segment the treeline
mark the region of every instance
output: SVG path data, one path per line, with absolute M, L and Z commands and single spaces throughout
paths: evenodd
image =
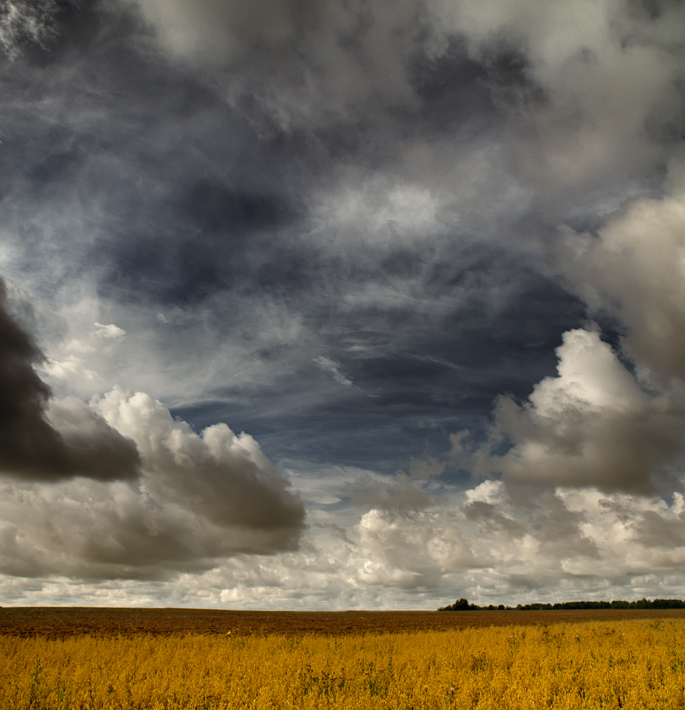
M 457 600 L 454 604 L 439 608 L 438 611 L 493 610 L 519 610 L 523 611 L 542 610 L 578 610 L 601 609 L 685 609 L 685 601 L 678 599 L 659 599 L 649 600 L 644 598 L 636 601 L 615 600 L 611 601 L 577 601 L 553 603 L 542 603 L 520 604 L 514 607 L 502 605 L 495 605 L 481 606 L 469 603 L 467 599 L 463 598 Z

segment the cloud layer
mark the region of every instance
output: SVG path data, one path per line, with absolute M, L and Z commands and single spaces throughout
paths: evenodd
M 114 0 L 74 3 L 39 0 L 0 7 L 0 79 L 4 111 L 0 132 L 0 269 L 16 291 L 0 308 L 0 474 L 0 594 L 5 600 L 288 606 L 438 606 L 461 595 L 482 602 L 602 596 L 685 595 L 677 573 L 683 557 L 682 467 L 684 416 L 683 201 L 683 7 L 679 2 L 486 0 L 480 2 L 295 0 Z M 35 314 L 20 313 L 19 289 Z

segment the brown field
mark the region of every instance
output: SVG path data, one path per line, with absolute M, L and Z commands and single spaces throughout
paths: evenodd
M 261 636 L 276 634 L 318 634 L 327 636 L 352 634 L 439 631 L 463 628 L 520 625 L 542 625 L 599 621 L 623 621 L 643 619 L 685 619 L 685 610 L 497 611 L 472 611 L 450 612 L 424 611 L 353 611 L 337 612 L 247 611 L 184 609 L 98 608 L 71 607 L 0 607 L 0 635 L 25 637 L 65 638 L 76 636 L 113 636 L 130 637 L 140 635 L 168 636 L 184 634 L 225 635 L 230 631 L 232 635 Z

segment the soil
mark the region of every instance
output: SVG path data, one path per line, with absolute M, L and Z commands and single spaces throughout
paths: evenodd
M 18 607 L 0 608 L 0 634 L 27 637 L 63 638 L 80 635 L 97 636 L 175 635 L 196 634 L 225 635 L 229 632 L 236 635 L 297 634 L 312 633 L 327 635 L 366 633 L 394 633 L 436 630 L 441 631 L 472 627 L 612 621 L 643 619 L 685 619 L 685 610 L 680 610 L 482 611 L 439 612 L 435 611 L 364 611 L 322 612 L 280 611 L 251 611 L 154 608 Z

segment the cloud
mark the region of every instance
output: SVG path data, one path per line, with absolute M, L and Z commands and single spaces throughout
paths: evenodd
M 82 601 L 88 604 L 198 606 L 245 608 L 434 608 L 462 595 L 481 604 L 585 598 L 603 599 L 677 595 L 685 547 L 685 519 L 682 496 L 677 493 L 669 500 L 587 488 L 525 489 L 498 481 L 486 481 L 464 492 L 446 488 L 439 505 L 417 511 L 371 510 L 361 514 L 330 499 L 321 502 L 328 514 L 302 533 L 299 549 L 266 556 L 227 550 L 232 541 L 226 529 L 212 531 L 206 520 L 121 482 L 106 484 L 81 479 L 38 490 L 34 485 L 11 490 L 4 484 L 0 507 L 2 515 L 0 569 L 17 578 L 0 578 L 4 598 L 15 604 Z M 315 471 L 308 476 L 313 487 L 323 484 Z M 219 556 L 212 557 L 221 541 L 226 545 Z M 173 576 L 173 584 L 150 584 Z
M 10 314 L 7 290 L 4 283 L 0 283 L 0 387 L 2 403 L 0 407 L 0 469 L 4 475 L 32 480 L 53 481 L 76 476 L 84 476 L 102 480 L 129 479 L 138 476 L 139 456 L 134 443 L 109 427 L 103 420 L 98 419 L 86 405 L 75 399 L 58 401 L 50 400 L 50 391 L 36 373 L 33 366 L 42 360 L 41 352 Z
M 597 332 L 575 330 L 564 334 L 564 343 L 558 349 L 558 376 L 546 378 L 536 385 L 528 400 L 521 406 L 508 397 L 499 398 L 495 411 L 495 427 L 498 435 L 502 434 L 514 445 L 506 454 L 492 457 L 491 464 L 508 482 L 557 486 L 592 486 L 607 490 L 630 490 L 636 492 L 654 492 L 652 477 L 669 479 L 669 471 L 682 451 L 685 413 L 666 398 L 647 394 L 621 363 L 608 344 L 601 341 Z
M 639 365 L 648 368 L 666 387 L 670 378 L 685 379 L 685 284 L 682 265 L 685 260 L 685 161 L 681 155 L 672 160 L 670 175 L 666 184 L 666 194 L 658 198 L 642 198 L 632 201 L 618 214 L 607 220 L 596 236 L 566 233 L 564 272 L 573 288 L 596 310 L 608 311 L 625 325 L 624 344 Z
M 367 584 L 404 588 L 436 587 L 441 576 L 469 567 L 475 563 L 471 551 L 458 526 L 439 513 L 427 512 L 404 515 L 374 509 L 363 515 L 357 527 L 360 548 L 366 558 L 359 572 L 360 579 Z
M 326 2 L 307 0 L 261 0 L 257 2 L 217 0 L 173 0 L 166 2 L 155 0 L 138 0 L 141 14 L 155 30 L 160 43 L 173 57 L 214 74 L 210 82 L 232 101 L 239 102 L 249 96 L 263 106 L 280 125 L 309 121 L 334 120 L 356 108 L 376 102 L 387 105 L 411 102 L 412 96 L 407 68 L 409 57 L 420 32 L 421 3 L 405 2 L 390 7 L 377 4 Z
M 432 457 L 427 457 L 422 459 L 414 458 L 410 459 L 409 474 L 399 470 L 392 476 L 382 476 L 369 471 L 359 471 L 355 478 L 347 482 L 345 489 L 348 496 L 356 505 L 367 506 L 384 513 L 402 515 L 410 515 L 430 507 L 435 501 L 432 496 L 431 480 L 439 477 L 445 472 L 445 464 Z
M 367 259 L 376 251 L 383 253 L 392 248 L 409 248 L 424 241 L 427 235 L 443 232 L 444 226 L 438 221 L 439 197 L 445 200 L 444 195 L 435 194 L 421 185 L 401 184 L 401 175 L 376 175 L 371 180 L 351 169 L 348 174 L 341 175 L 340 183 L 335 185 L 333 191 L 318 196 L 317 203 L 313 206 L 311 219 L 313 226 L 311 236 L 318 242 L 323 240 L 323 248 L 334 253 L 350 251 L 349 257 L 354 258 L 354 252 L 364 247 L 364 255 Z M 360 179 L 365 182 L 359 187 Z M 454 200 L 455 195 L 451 194 L 450 199 Z
M 351 499 L 358 505 L 367 505 L 379 511 L 406 513 L 422 510 L 431 504 L 431 498 L 417 486 L 411 477 L 401 472 L 391 477 L 365 474 L 360 475 L 354 482 L 348 485 L 347 492 Z
M 84 478 L 59 482 L 48 487 L 21 481 L 5 481 L 0 509 L 0 570 L 6 574 L 30 577 L 60 575 L 83 579 L 167 579 L 183 571 L 196 573 L 215 567 L 219 560 L 239 553 L 266 554 L 297 549 L 304 526 L 304 509 L 298 496 L 288 491 L 288 483 L 270 464 L 255 441 L 247 435 L 236 436 L 226 425 L 214 425 L 198 435 L 184 422 L 174 420 L 166 408 L 143 393 L 131 394 L 118 387 L 92 403 L 97 419 L 87 405 L 74 398 L 51 404 L 50 417 L 59 423 L 67 444 L 87 458 L 95 440 L 99 453 L 111 445 L 110 436 L 132 435 L 142 458 L 140 479 L 136 481 L 105 482 L 107 470 L 96 480 Z
M 295 544 L 303 523 L 304 511 L 300 499 L 288 491 L 288 483 L 269 462 L 254 439 L 246 434 L 235 435 L 225 424 L 216 424 L 207 428 L 199 435 L 194 433 L 186 422 L 176 421 L 161 403 L 142 393 L 133 394 L 116 387 L 96 402 L 97 411 L 112 427 L 135 441 L 143 459 L 144 479 L 149 490 L 167 500 L 188 506 L 197 514 L 207 518 L 217 525 L 231 525 L 255 531 L 254 547 L 259 548 L 259 534 L 264 533 L 266 549 L 275 544 L 287 548 Z
M 582 0 L 548 3 L 531 0 L 488 0 L 478 3 L 437 2 L 429 4 L 445 32 L 464 36 L 471 55 L 485 60 L 508 55 L 523 68 L 521 81 L 500 83 L 496 93 L 520 119 L 509 122 L 512 155 L 539 192 L 567 204 L 573 190 L 596 189 L 609 181 L 645 174 L 656 169 L 679 139 L 683 106 L 681 44 L 673 30 L 685 20 L 683 7 L 668 1 L 649 4 Z
M 113 339 L 115 340 L 121 338 L 125 335 L 125 331 L 114 324 L 105 325 L 97 322 L 95 324 L 96 331 L 99 336 L 105 339 Z
M 526 491 L 498 482 L 486 482 L 475 489 L 464 506 L 466 519 L 477 524 L 477 536 L 472 543 L 473 553 L 485 568 L 472 574 L 486 598 L 510 594 L 532 600 L 552 600 L 576 598 L 621 598 L 662 594 L 660 583 L 675 584 L 672 574 L 682 562 L 684 551 L 681 541 L 684 522 L 682 496 L 676 493 L 670 503 L 655 497 L 643 497 L 625 493 L 606 493 L 593 488 L 580 489 L 562 488 L 540 492 Z M 475 495 L 483 486 L 488 488 L 482 494 Z
M 683 69 L 675 27 L 682 26 L 685 11 L 676 2 L 654 2 L 649 9 L 638 3 L 581 0 L 547 3 L 536 0 L 488 0 L 477 4 L 444 0 L 404 0 L 389 6 L 381 1 L 344 3 L 337 0 L 261 0 L 254 2 L 219 0 L 137 0 L 142 15 L 156 31 L 160 44 L 173 56 L 213 74 L 213 85 L 236 105 L 250 95 L 282 126 L 341 121 L 399 105 L 414 112 L 420 105 L 421 65 L 433 65 L 454 54 L 456 46 L 479 66 L 498 110 L 509 115 L 505 133 L 509 151 L 523 175 L 542 193 L 567 204 L 562 191 L 583 191 L 655 170 L 679 136 L 683 104 Z
M 288 490 L 288 482 L 269 462 L 254 439 L 246 434 L 236 435 L 224 424 L 217 424 L 196 435 L 186 422 L 175 420 L 163 405 L 147 395 L 116 388 L 87 404 L 74 396 L 54 398 L 32 367 L 43 358 L 34 342 L 9 313 L 10 303 L 3 283 L 0 317 L 0 384 L 3 406 L 0 421 L 0 464 L 4 475 L 0 533 L 0 567 L 6 574 L 26 576 L 65 574 L 82 578 L 163 578 L 183 570 L 211 568 L 217 559 L 239 553 L 262 554 L 297 549 L 304 524 L 304 509 L 299 497 Z M 95 338 L 119 341 L 125 332 L 117 326 L 96 324 Z
M 330 373 L 336 383 L 346 387 L 353 387 L 354 383 L 340 370 L 340 365 L 328 357 L 322 356 L 317 356 L 311 361 L 318 367 L 324 371 Z
M 403 608 L 437 606 L 464 595 L 481 603 L 592 598 L 621 598 L 661 594 L 661 582 L 677 590 L 677 573 L 683 558 L 682 538 L 685 527 L 682 498 L 678 493 L 671 502 L 623 493 L 607 493 L 592 489 L 561 488 L 531 491 L 497 481 L 486 481 L 458 496 L 451 490 L 438 507 L 408 512 L 374 509 L 364 513 L 342 538 L 332 528 L 318 528 L 316 538 L 308 534 L 301 551 L 276 558 L 230 560 L 214 572 L 213 595 L 218 601 L 220 589 L 230 589 L 223 598 L 237 604 L 258 606 L 253 596 L 262 595 L 281 608 L 306 607 L 307 599 L 314 599 L 329 608 L 347 609 L 352 601 L 358 608 Z M 302 584 L 293 584 L 291 569 L 301 570 Z
M 580 234 L 564 226 L 559 247 L 559 271 L 569 287 L 582 297 L 593 314 L 606 318 L 607 313 L 623 332 L 620 340 L 623 362 L 596 330 L 575 330 L 564 333 L 562 346 L 557 349 L 559 376 L 542 379 L 522 406 L 507 396 L 497 399 L 490 442 L 481 448 L 464 446 L 464 434 L 453 438 L 453 457 L 467 460 L 477 473 L 498 472 L 511 484 L 596 487 L 605 491 L 622 490 L 647 495 L 682 487 L 681 467 L 685 450 L 685 341 L 682 334 L 685 329 L 685 296 L 681 266 L 685 257 L 685 194 L 682 156 L 678 152 L 672 157 L 662 197 L 632 199 L 622 209 L 608 218 L 595 234 Z M 507 453 L 494 455 L 493 449 L 510 445 Z
M 62 399 L 53 399 L 48 402 L 46 409 L 46 419 L 59 434 L 66 448 L 70 466 L 69 473 L 73 476 L 82 476 L 105 481 L 130 479 L 138 476 L 141 462 L 140 454 L 133 440 L 119 433 L 94 413 L 90 407 L 77 397 L 67 397 Z
M 57 0 L 21 0 L 17 1 L 5 0 L 0 8 L 0 49 L 11 58 L 16 57 L 25 43 L 30 42 L 41 45 L 54 36 L 55 32 L 54 19 L 63 4 Z

